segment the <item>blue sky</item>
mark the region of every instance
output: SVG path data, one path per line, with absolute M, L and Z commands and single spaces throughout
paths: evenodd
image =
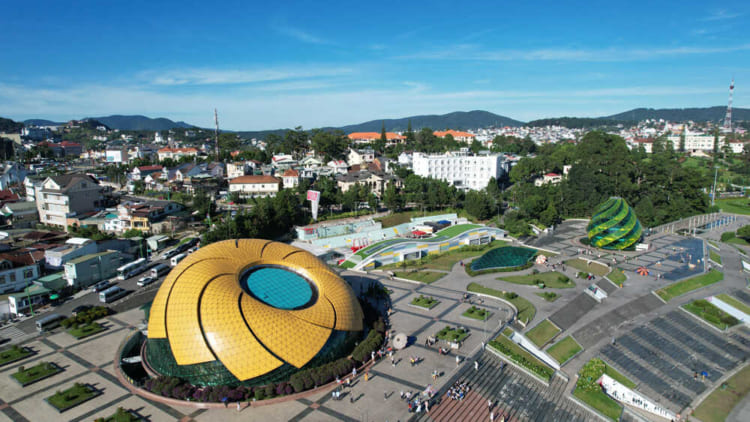
M 730 78 L 736 78 L 735 107 L 750 107 L 750 38 L 745 30 L 750 22 L 750 2 L 635 1 L 620 5 L 590 6 L 599 2 L 478 2 L 349 2 L 319 1 L 296 2 L 118 1 L 3 1 L 0 8 L 0 116 L 16 119 L 43 118 L 58 120 L 110 114 L 145 114 L 211 127 L 214 108 L 218 108 L 223 129 L 254 130 L 299 126 L 307 128 L 344 125 L 368 120 L 481 109 L 521 120 L 559 116 L 603 116 L 638 107 L 696 107 L 726 105 Z

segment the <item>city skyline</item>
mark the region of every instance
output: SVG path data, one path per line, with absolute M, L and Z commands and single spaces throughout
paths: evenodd
M 591 117 L 607 115 L 638 107 L 700 107 L 726 104 L 730 79 L 737 80 L 734 107 L 747 107 L 749 96 L 742 87 L 750 77 L 750 43 L 743 42 L 742 28 L 748 21 L 746 4 L 725 1 L 720 9 L 697 2 L 612 6 L 597 10 L 579 5 L 548 3 L 534 6 L 481 4 L 432 3 L 428 6 L 385 3 L 356 10 L 332 4 L 228 5 L 135 2 L 108 4 L 81 2 L 74 8 L 52 2 L 11 2 L 0 21 L 6 29 L 0 53 L 7 59 L 0 72 L 0 115 L 16 119 L 43 118 L 58 120 L 114 114 L 140 114 L 211 127 L 214 107 L 219 109 L 222 128 L 237 130 L 261 130 L 301 125 L 306 128 L 344 125 L 376 119 L 480 109 L 521 120 L 568 115 Z

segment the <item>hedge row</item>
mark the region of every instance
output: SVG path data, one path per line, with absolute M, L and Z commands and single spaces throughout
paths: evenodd
M 503 343 L 493 340 L 489 344 L 499 351 L 508 356 L 516 362 L 526 368 L 542 377 L 544 379 L 549 380 L 552 375 L 551 368 L 537 364 L 528 360 L 527 358 L 513 351 Z
M 92 308 L 85 311 L 79 313 L 74 317 L 70 317 L 63 320 L 59 323 L 66 329 L 72 326 L 74 327 L 78 325 L 88 324 L 95 320 L 100 318 L 105 317 L 109 314 L 109 308 L 102 306 L 97 306 Z

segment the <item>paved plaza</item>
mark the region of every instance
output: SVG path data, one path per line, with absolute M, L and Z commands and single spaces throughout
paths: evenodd
M 577 278 L 575 268 L 557 269 L 575 282 L 573 288 L 547 289 L 560 295 L 556 301 L 548 302 L 536 294 L 541 291 L 535 286 L 510 283 L 502 280 L 504 275 L 529 274 L 533 269 L 512 273 L 495 273 L 471 277 L 457 264 L 446 276 L 430 285 L 394 279 L 376 270 L 368 274 L 348 271 L 341 274 L 360 295 L 373 283 L 381 283 L 391 291 L 389 302 L 378 303 L 384 309 L 390 306 L 390 333 L 405 333 L 409 339 L 408 347 L 395 353 L 395 366 L 388 358 L 373 364 L 366 381 L 361 373 L 339 401 L 332 399 L 331 391 L 319 391 L 304 398 L 273 405 L 251 407 L 238 412 L 235 408 L 202 410 L 184 406 L 170 406 L 135 396 L 117 381 L 112 362 L 119 345 L 145 322 L 143 310 L 128 309 L 104 319 L 105 331 L 80 341 L 59 329 L 38 337 L 29 326 L 6 327 L 1 334 L 13 342 L 24 342 L 36 352 L 32 357 L 0 368 L 0 420 L 25 421 L 54 420 L 88 421 L 111 415 L 119 405 L 151 421 L 280 420 L 306 421 L 489 420 L 490 411 L 517 421 L 553 421 L 598 420 L 596 415 L 570 398 L 579 369 L 590 359 L 598 356 L 636 383 L 638 391 L 675 412 L 692 405 L 745 363 L 750 351 L 750 329 L 741 325 L 722 333 L 678 308 L 685 303 L 723 292 L 750 303 L 750 297 L 741 268 L 741 257 L 735 245 L 719 245 L 725 280 L 664 303 L 651 292 L 680 278 L 704 272 L 706 250 L 702 238 L 716 239 L 720 234 L 710 230 L 693 239 L 666 233 L 647 238 L 653 248 L 644 252 L 588 254 L 587 258 L 624 269 L 626 278 L 622 289 L 600 276 L 594 282 Z M 471 281 L 495 289 L 515 292 L 533 304 L 537 314 L 523 331 L 548 318 L 562 329 L 556 340 L 572 335 L 585 349 L 563 365 L 548 386 L 511 365 L 501 366 L 501 360 L 481 347 L 498 334 L 515 312 L 506 302 L 470 295 L 471 303 L 463 298 Z M 553 234 L 534 239 L 531 245 L 560 253 L 550 257 L 550 266 L 581 255 L 586 249 L 577 241 L 585 235 L 585 220 L 564 223 Z M 88 383 L 103 394 L 60 415 L 43 399 L 77 382 Z M 64 369 L 61 373 L 23 388 L 9 377 L 20 366 L 29 367 L 40 362 L 53 362 Z M 436 346 L 426 346 L 425 341 L 446 326 L 467 328 L 470 334 L 460 347 L 445 355 L 438 354 Z M 418 394 L 429 387 L 437 391 L 429 413 L 411 414 L 399 393 Z M 471 389 L 464 400 L 448 400 L 444 394 L 455 381 L 467 383 Z M 461 315 L 474 304 L 491 310 L 490 318 L 484 323 Z M 609 294 L 600 304 L 583 292 L 592 282 Z M 438 305 L 429 310 L 411 305 L 411 300 L 422 295 L 439 300 Z M 651 417 L 626 408 L 622 420 L 643 420 Z M 744 420 L 750 406 L 742 405 L 733 414 L 734 420 Z M 647 277 L 634 271 L 642 265 L 652 271 Z M 410 357 L 421 357 L 420 364 L 410 365 Z M 694 377 L 705 371 L 707 377 Z

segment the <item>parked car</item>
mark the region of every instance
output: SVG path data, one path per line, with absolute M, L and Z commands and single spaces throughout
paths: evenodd
M 92 289 L 95 292 L 100 292 L 112 286 L 112 284 L 110 280 L 105 280 L 95 284 Z
M 84 312 L 92 308 L 94 306 L 85 304 L 76 307 L 72 310 L 72 314 L 73 316 L 77 316 L 79 313 Z
M 151 276 L 144 276 L 139 279 L 137 283 L 138 286 L 142 287 L 152 283 L 156 281 L 157 279 Z

